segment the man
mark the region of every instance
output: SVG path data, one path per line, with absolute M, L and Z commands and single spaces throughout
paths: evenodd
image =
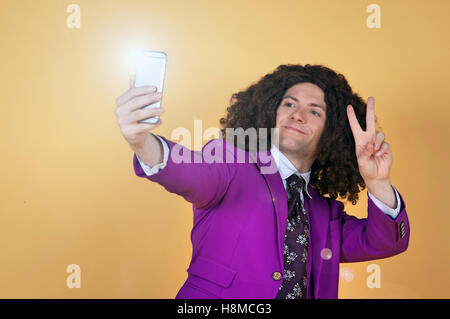
M 270 151 L 252 153 L 245 147 L 246 155 L 255 160 L 237 164 L 238 148 L 232 142 L 214 138 L 204 146 L 202 152 L 193 152 L 161 136 L 150 135 L 147 131 L 161 125 L 139 124 L 142 119 L 161 114 L 163 109 L 139 110 L 143 106 L 157 101 L 162 97 L 154 95 L 150 88 L 133 88 L 133 80 L 129 90 L 117 99 L 116 115 L 123 135 L 135 152 L 133 162 L 136 175 L 161 184 L 170 192 L 178 194 L 193 204 L 194 224 L 191 235 L 193 252 L 187 279 L 175 298 L 280 298 L 284 299 L 315 298 L 338 298 L 339 262 L 355 262 L 389 257 L 406 251 L 409 240 L 409 224 L 403 199 L 390 182 L 390 170 L 392 163 L 392 152 L 382 133 L 375 130 L 374 98 L 368 98 L 367 106 L 349 87 L 344 77 L 323 66 L 282 66 L 243 92 L 233 95 L 236 101 L 228 110 L 227 119 L 220 119 L 224 128 L 251 127 L 261 128 L 261 122 L 277 129 L 278 146 L 269 138 Z M 358 219 L 345 213 L 343 204 L 335 199 L 337 193 L 356 203 L 359 184 L 368 188 L 368 218 Z M 203 157 L 213 149 L 215 154 L 222 154 L 223 162 L 211 163 L 203 161 L 179 162 L 173 160 L 181 148 L 190 160 Z M 270 174 L 263 173 L 264 163 L 260 160 L 265 152 L 278 169 Z M 341 109 L 350 101 L 346 108 L 345 113 Z

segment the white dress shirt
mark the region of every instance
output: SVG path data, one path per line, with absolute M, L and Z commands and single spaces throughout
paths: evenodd
M 312 198 L 307 189 L 307 186 L 309 182 L 311 170 L 305 173 L 299 173 L 291 162 L 276 146 L 272 144 L 271 149 L 271 154 L 272 154 L 283 182 L 283 184 L 286 190 L 286 179 L 293 174 L 303 177 L 305 181 L 305 191 L 308 196 Z M 167 163 L 169 154 L 169 148 L 166 142 L 158 136 L 152 133 L 151 134 L 160 140 L 163 146 L 164 158 L 163 162 L 155 165 L 151 167 L 147 165 L 136 155 L 137 159 L 147 176 L 155 174 L 165 167 Z M 394 186 L 392 186 L 396 196 L 397 207 L 393 209 L 389 207 L 375 197 L 368 191 L 368 196 L 375 204 L 378 208 L 393 219 L 396 218 L 400 211 L 400 201 L 398 193 Z M 300 193 L 302 202 L 304 201 L 303 192 Z

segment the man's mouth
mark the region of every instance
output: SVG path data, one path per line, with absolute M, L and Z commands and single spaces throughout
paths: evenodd
M 301 134 L 306 134 L 306 133 L 298 129 L 291 126 L 283 126 L 287 129 Z

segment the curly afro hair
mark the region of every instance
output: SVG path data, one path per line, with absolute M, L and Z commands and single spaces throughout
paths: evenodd
M 364 181 L 359 172 L 355 149 L 355 143 L 346 112 L 347 105 L 351 104 L 362 129 L 366 130 L 366 103 L 358 94 L 353 92 L 344 76 L 322 65 L 295 65 L 290 64 L 279 66 L 274 72 L 266 75 L 243 91 L 233 94 L 230 100 L 230 105 L 227 109 L 226 118 L 220 119 L 222 137 L 226 139 L 226 128 L 241 128 L 245 130 L 254 127 L 257 131 L 261 128 L 274 128 L 276 124 L 276 113 L 285 92 L 291 87 L 298 83 L 307 82 L 315 84 L 323 90 L 325 102 L 327 106 L 325 127 L 318 144 L 318 154 L 311 168 L 310 182 L 311 186 L 322 195 L 335 199 L 339 196 L 355 205 L 359 198 L 358 193 L 366 187 Z M 266 143 L 271 146 L 271 134 L 268 133 Z

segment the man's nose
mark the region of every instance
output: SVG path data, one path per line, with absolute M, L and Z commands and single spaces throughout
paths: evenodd
M 291 119 L 296 120 L 294 121 L 299 121 L 303 123 L 305 118 L 303 113 L 303 109 L 299 108 L 299 109 L 293 111 L 291 115 Z

